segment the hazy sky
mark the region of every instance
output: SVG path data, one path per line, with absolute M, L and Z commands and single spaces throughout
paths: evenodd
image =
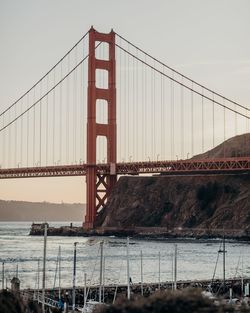
M 111 28 L 159 59 L 196 80 L 234 100 L 245 105 L 250 105 L 250 0 L 177 0 L 173 1 L 167 0 L 122 0 L 93 0 L 89 1 L 81 0 L 0 0 L 0 38 L 1 42 L 0 57 L 0 111 L 6 108 L 24 92 L 61 58 L 64 54 L 92 25 L 101 32 L 109 32 Z M 46 178 L 40 179 L 0 180 L 0 199 L 6 199 L 38 201 L 73 202 L 85 201 L 85 178 Z

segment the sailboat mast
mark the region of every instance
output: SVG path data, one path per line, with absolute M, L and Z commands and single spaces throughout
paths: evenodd
M 86 308 L 87 294 L 87 275 L 88 274 L 84 273 L 84 310 Z
M 223 235 L 223 285 L 225 288 L 225 264 L 226 266 L 225 261 L 225 252 L 226 254 L 225 245 L 225 235 Z
M 142 251 L 140 251 L 140 255 L 141 267 L 141 294 L 143 297 L 143 258 Z
M 102 283 L 103 287 L 102 294 L 103 292 L 103 302 L 104 304 L 105 292 L 105 256 L 103 256 L 103 279 Z
M 5 263 L 3 261 L 2 264 L 2 290 L 4 290 L 4 285 L 5 275 L 5 271 L 4 267 Z
M 174 288 L 176 291 L 177 287 L 177 244 L 175 244 L 174 257 Z
M 242 297 L 244 297 L 244 278 L 243 263 L 243 255 L 242 258 L 242 269 L 241 278 L 242 292 Z
M 129 237 L 127 237 L 127 297 L 129 301 L 130 299 L 130 278 L 129 263 Z
M 59 246 L 58 258 L 59 260 L 59 299 L 61 299 L 61 246 Z
M 159 251 L 158 256 L 158 281 L 159 279 L 158 286 L 158 287 L 160 291 L 161 283 L 161 255 Z
M 44 226 L 44 243 L 43 260 L 43 271 L 42 288 L 42 312 L 45 313 L 45 292 L 46 274 L 46 257 L 47 239 L 47 223 L 45 223 Z
M 74 311 L 75 309 L 75 301 L 76 285 L 76 247 L 78 242 L 74 242 L 74 253 L 73 268 L 73 286 L 72 293 L 73 291 L 72 300 L 72 305 Z
M 40 286 L 40 261 L 38 258 L 38 262 L 37 277 L 37 295 L 38 303 L 40 302 L 39 300 L 40 290 L 39 292 Z
M 101 303 L 102 299 L 102 287 L 103 271 L 103 241 L 101 241 L 100 244 L 100 272 L 99 287 L 99 303 Z

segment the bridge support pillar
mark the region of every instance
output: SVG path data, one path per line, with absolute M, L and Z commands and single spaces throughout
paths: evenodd
M 87 168 L 86 172 L 87 194 L 86 212 L 85 221 L 82 226 L 86 229 L 93 229 L 97 213 L 105 205 L 111 190 L 116 182 L 117 178 L 116 173 L 116 82 L 115 73 L 116 69 L 115 58 L 115 33 L 112 31 L 108 34 L 99 33 L 92 27 L 89 32 L 89 49 L 88 72 L 88 92 L 87 125 Z M 110 173 L 102 175 L 97 173 L 96 158 L 96 142 L 98 136 L 103 136 L 107 138 L 107 162 L 110 166 Z M 107 124 L 96 123 L 96 107 L 98 99 L 107 100 L 108 116 Z M 103 42 L 108 43 L 109 55 L 108 60 L 103 60 L 97 59 L 95 55 L 96 45 L 97 42 Z M 96 87 L 96 70 L 106 70 L 108 73 L 108 88 L 106 89 Z

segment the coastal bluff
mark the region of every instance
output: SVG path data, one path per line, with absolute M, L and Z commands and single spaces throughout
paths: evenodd
M 214 235 L 226 233 L 229 237 L 242 236 L 250 237 L 250 175 L 247 173 L 239 175 L 207 175 L 185 176 L 167 176 L 163 175 L 142 177 L 130 177 L 128 176 L 120 177 L 109 198 L 109 200 L 103 210 L 98 214 L 96 222 L 96 227 L 108 228 L 122 228 L 141 227 L 152 228 L 156 227 L 166 229 L 175 233 L 204 235 Z M 239 157 L 250 154 L 250 134 L 245 134 L 231 138 L 213 149 L 205 153 L 194 157 L 193 159 L 200 159 L 230 157 Z

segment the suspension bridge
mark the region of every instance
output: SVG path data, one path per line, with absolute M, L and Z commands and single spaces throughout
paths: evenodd
M 70 176 L 86 176 L 86 196 L 87 208 L 84 225 L 87 230 L 93 228 L 96 216 L 106 203 L 119 175 L 133 175 L 157 173 L 174 174 L 248 173 L 250 169 L 250 160 L 249 139 L 246 138 L 240 155 L 222 148 L 217 158 L 211 158 L 204 152 L 219 145 L 223 146 L 226 140 L 235 136 L 249 133 L 249 108 L 230 99 L 182 74 L 154 57 L 112 30 L 109 34 L 100 33 L 92 27 L 49 71 L 18 99 L 0 113 L 0 143 L 2 148 L 0 152 L 0 179 L 39 177 Z

